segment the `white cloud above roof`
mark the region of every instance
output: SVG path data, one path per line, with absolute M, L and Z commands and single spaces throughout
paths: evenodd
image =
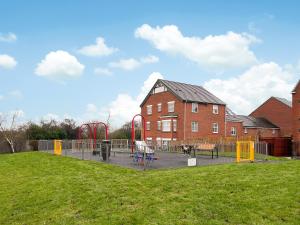
M 83 47 L 78 50 L 79 53 L 88 56 L 93 56 L 91 57 L 100 56 L 107 56 L 112 54 L 117 51 L 118 51 L 118 49 L 113 47 L 108 47 L 105 43 L 105 39 L 102 37 L 98 37 L 95 44 L 89 45 Z
M 154 84 L 158 79 L 163 79 L 163 75 L 158 72 L 152 72 L 144 82 L 139 92 L 136 96 L 129 95 L 128 93 L 121 93 L 117 95 L 115 99 L 114 99 L 107 105 L 103 107 L 99 108 L 93 103 L 89 103 L 86 107 L 86 112 L 84 116 L 86 120 L 90 119 L 94 119 L 101 118 L 105 122 L 110 114 L 110 120 L 111 124 L 114 128 L 119 127 L 125 123 L 130 121 L 135 114 L 140 113 L 140 104 L 146 96 Z
M 11 56 L 4 54 L 0 54 L 0 68 L 7 69 L 12 69 L 17 65 L 17 61 Z
M 238 76 L 225 79 L 212 79 L 204 83 L 204 87 L 223 100 L 235 113 L 248 115 L 258 106 L 270 97 L 273 96 L 278 96 L 289 99 L 292 98 L 290 94 L 294 85 L 293 75 L 289 72 L 273 62 L 269 62 L 253 66 Z
M 65 51 L 59 50 L 57 51 L 53 51 L 48 53 L 45 57 L 37 66 L 35 70 L 35 74 L 39 76 L 47 77 L 51 78 L 55 78 L 70 77 L 70 78 L 79 76 L 83 73 L 85 66 L 80 63 L 77 59 L 76 57 Z
M 168 25 L 161 27 L 158 26 L 152 27 L 146 23 L 135 30 L 135 37 L 149 41 L 153 46 L 163 52 L 176 55 L 180 55 L 208 69 L 223 69 L 241 67 L 251 65 L 257 62 L 256 56 L 250 49 L 250 45 L 259 41 L 256 37 L 246 33 L 236 33 L 230 31 L 222 35 L 210 35 L 202 38 L 200 37 L 189 37 L 183 35 L 177 26 L 173 25 Z

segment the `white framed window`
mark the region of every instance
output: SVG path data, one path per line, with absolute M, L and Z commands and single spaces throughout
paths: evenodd
M 152 137 L 147 137 L 146 140 L 147 145 L 152 145 Z
M 165 132 L 170 132 L 171 130 L 171 120 L 162 120 L 162 131 Z
M 213 105 L 213 112 L 212 110 L 213 114 L 219 114 L 219 106 L 217 105 Z
M 146 121 L 146 130 L 148 130 L 148 132 L 151 128 L 151 124 L 149 120 L 147 123 Z
M 161 121 L 157 121 L 157 130 L 159 130 L 160 132 L 161 128 Z
M 192 111 L 193 113 L 197 113 L 198 111 L 198 103 L 192 103 Z
M 218 127 L 218 123 L 213 123 L 212 126 L 212 132 L 214 133 L 218 133 L 219 131 Z
M 275 129 L 272 129 L 272 134 L 275 134 Z
M 175 101 L 170 101 L 172 102 L 168 102 L 168 112 L 174 112 L 175 106 Z
M 162 103 L 158 103 L 157 106 L 157 111 L 160 112 L 162 111 Z
M 237 127 L 231 127 L 231 136 L 236 136 L 237 133 L 236 128 Z
M 198 123 L 199 122 L 193 121 L 191 123 L 191 128 L 192 132 L 198 132 Z
M 173 132 L 176 132 L 177 130 L 177 120 L 173 120 Z
M 248 132 L 247 128 L 244 128 L 244 133 L 247 134 Z
M 147 115 L 151 115 L 152 113 L 152 105 L 147 105 Z

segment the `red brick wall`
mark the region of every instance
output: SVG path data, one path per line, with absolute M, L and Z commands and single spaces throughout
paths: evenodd
M 261 117 L 265 118 L 280 128 L 280 136 L 291 136 L 292 134 L 292 108 L 281 102 L 275 98 L 272 97 L 269 99 L 249 115 L 252 116 L 257 117 Z
M 150 121 L 151 125 L 151 130 L 149 131 L 146 130 L 146 137 L 150 137 L 155 141 L 157 137 L 164 138 L 175 138 L 178 140 L 184 140 L 184 132 L 185 130 L 185 139 L 204 137 L 211 136 L 225 136 L 225 106 L 219 104 L 219 114 L 213 114 L 212 112 L 213 104 L 198 104 L 198 113 L 192 113 L 192 103 L 184 103 L 176 98 L 172 93 L 168 92 L 162 92 L 150 96 L 146 101 L 142 107 L 141 110 L 142 115 L 144 116 L 146 121 Z M 161 115 L 177 114 L 179 118 L 173 118 L 177 120 L 177 132 L 163 132 L 157 130 L 157 120 L 164 120 L 160 118 L 160 117 Z M 171 101 L 175 101 L 175 108 L 174 113 L 168 113 L 168 107 L 167 103 Z M 191 125 L 192 121 L 198 121 L 198 132 L 191 132 Z M 219 131 L 217 134 L 212 133 L 212 123 L 218 123 L 219 127 Z M 152 105 L 152 115 L 147 115 L 147 105 Z M 162 112 L 157 112 L 157 104 L 162 102 Z M 186 109 L 185 122 L 184 119 L 185 106 Z M 184 122 L 186 124 L 184 130 Z
M 297 87 L 296 93 L 293 93 L 292 100 L 293 107 L 292 113 L 293 111 L 293 140 L 296 141 L 300 141 L 300 83 Z
M 263 137 L 261 138 L 270 137 L 279 137 L 280 135 L 280 130 L 278 129 L 273 129 L 257 128 L 248 128 L 247 131 L 248 132 L 247 135 L 255 137 L 256 136 Z M 274 134 L 273 132 L 274 130 Z
M 249 134 L 244 134 L 244 129 L 242 123 L 243 122 L 237 122 L 227 121 L 226 124 L 226 136 L 229 137 L 239 137 L 247 135 L 246 136 Z M 234 127 L 236 128 L 237 135 L 236 136 L 232 136 L 231 133 L 231 128 Z
M 155 141 L 157 137 L 164 138 L 176 138 L 178 139 L 183 136 L 183 115 L 182 117 L 183 111 L 182 112 L 183 107 L 183 103 L 177 99 L 174 95 L 168 92 L 161 92 L 163 93 L 158 93 L 150 96 L 142 107 L 141 109 L 141 113 L 145 118 L 146 122 L 150 121 L 151 126 L 150 131 L 146 130 L 146 137 L 151 137 L 153 141 L 154 139 Z M 167 103 L 171 101 L 175 101 L 175 106 L 174 113 L 171 114 L 178 114 L 178 118 L 173 118 L 177 120 L 177 132 L 166 132 L 158 131 L 157 126 L 157 122 L 158 120 L 162 120 L 159 116 L 166 115 L 170 114 L 172 113 L 168 113 L 168 105 Z M 147 105 L 152 105 L 152 115 L 147 115 Z M 162 102 L 162 111 L 158 112 L 157 104 Z
M 214 114 L 212 113 L 213 109 L 213 104 L 198 104 L 198 113 L 193 113 L 192 110 L 192 103 L 187 103 L 186 108 L 186 139 L 193 139 L 201 137 L 218 137 L 225 136 L 225 106 L 223 105 L 219 105 L 219 112 L 218 114 Z M 191 125 L 193 121 L 197 121 L 198 123 L 198 132 L 192 132 L 192 125 Z M 212 124 L 214 123 L 218 123 L 219 131 L 218 133 L 213 133 L 212 130 Z
M 273 129 L 257 128 L 247 128 L 247 133 L 245 133 L 245 130 L 242 124 L 242 122 L 234 122 L 228 121 L 226 125 L 226 133 L 227 137 L 233 137 L 235 136 L 231 136 L 231 127 L 236 127 L 237 131 L 237 136 L 235 137 L 239 137 L 248 136 L 255 137 L 259 135 L 261 137 L 279 137 L 280 133 L 280 130 L 278 129 L 274 129 L 274 133 L 273 134 Z

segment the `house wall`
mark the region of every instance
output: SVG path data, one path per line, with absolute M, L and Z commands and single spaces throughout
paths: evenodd
M 193 114 L 192 109 L 192 103 L 186 103 L 181 101 L 175 96 L 169 92 L 162 92 L 156 94 L 150 95 L 141 108 L 141 113 L 145 118 L 146 122 L 150 120 L 151 127 L 150 131 L 146 130 L 146 136 L 147 138 L 151 137 L 155 141 L 157 137 L 162 138 L 167 138 L 179 140 L 199 138 L 202 137 L 208 137 L 212 136 L 216 137 L 220 137 L 225 135 L 225 105 L 219 105 L 219 114 L 213 114 L 213 104 L 198 104 L 198 112 Z M 157 129 L 157 120 L 164 120 L 160 116 L 166 116 L 169 115 L 177 115 L 177 118 L 163 118 L 166 119 L 177 119 L 177 132 L 162 132 Z M 175 101 L 175 108 L 174 113 L 169 113 L 167 103 L 171 101 Z M 216 134 L 212 132 L 212 123 L 218 123 L 219 128 L 219 132 Z M 198 132 L 192 132 L 192 121 L 198 121 Z M 147 105 L 152 105 L 152 115 L 147 115 Z M 160 112 L 157 111 L 157 104 L 162 102 L 162 111 Z
M 192 109 L 192 103 L 187 103 L 186 108 L 186 139 L 195 139 L 201 137 L 224 137 L 225 135 L 225 106 L 223 105 L 218 105 L 219 110 L 219 114 L 213 114 L 213 104 L 198 104 L 198 112 L 193 114 Z M 198 122 L 198 132 L 192 132 L 192 124 L 193 120 Z M 212 130 L 213 123 L 217 123 L 219 128 L 219 129 L 218 133 L 213 133 Z
M 247 135 L 250 136 L 258 136 L 262 138 L 271 137 L 280 137 L 280 129 L 275 129 L 259 128 L 247 128 Z
M 250 114 L 250 116 L 257 117 L 261 117 L 265 118 L 275 125 L 279 127 L 280 129 L 280 136 L 284 136 L 289 137 L 292 135 L 292 108 L 281 102 L 275 98 L 272 97 L 269 99 Z
M 296 92 L 292 94 L 292 110 L 293 132 L 293 141 L 298 142 L 300 141 L 300 84 L 298 84 L 296 88 Z M 300 151 L 299 154 L 300 156 Z
M 244 129 L 242 123 L 243 122 L 239 122 L 227 121 L 226 124 L 226 136 L 229 137 L 239 137 L 247 135 L 248 134 L 244 134 Z M 231 128 L 234 127 L 236 128 L 236 132 L 237 132 L 236 136 L 231 135 Z
M 152 95 L 149 96 L 149 97 L 141 108 L 141 113 L 144 117 L 147 123 L 148 122 L 150 121 L 151 126 L 149 132 L 147 129 L 146 132 L 146 137 L 150 138 L 151 136 L 152 140 L 156 140 L 157 137 L 162 138 L 167 138 L 178 139 L 182 137 L 183 137 L 183 103 L 177 99 L 174 95 L 169 92 L 163 92 Z M 162 120 L 160 117 L 164 115 L 172 115 L 178 114 L 178 118 L 171 118 L 177 120 L 177 131 L 175 132 L 163 132 L 158 130 L 157 127 L 157 121 Z M 175 104 L 174 113 L 168 113 L 168 105 L 167 103 L 171 101 L 175 101 Z M 147 115 L 147 105 L 152 105 L 152 115 Z M 157 106 L 158 102 L 162 104 L 162 111 L 158 113 L 158 108 Z M 170 118 L 166 118 L 164 119 L 168 119 Z

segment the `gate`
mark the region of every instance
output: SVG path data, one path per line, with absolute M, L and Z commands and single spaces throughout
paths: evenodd
M 236 144 L 236 161 L 238 162 L 247 161 L 254 162 L 254 142 L 252 141 L 237 141 Z

